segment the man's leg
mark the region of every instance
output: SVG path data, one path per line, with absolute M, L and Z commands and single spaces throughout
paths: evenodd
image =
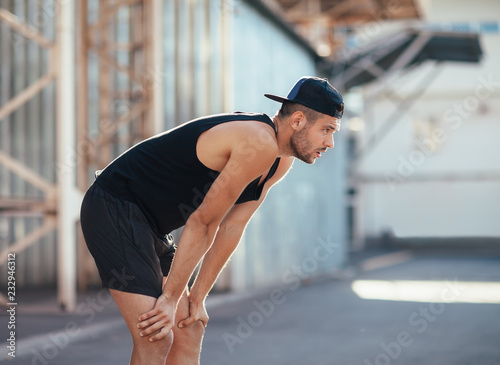
M 187 294 L 188 290 L 186 289 L 178 303 L 173 330 L 174 338 L 173 344 L 169 352 L 165 365 L 196 365 L 200 364 L 200 356 L 203 337 L 205 329 L 203 324 L 199 321 L 185 328 L 178 328 L 177 325 L 180 320 L 186 319 L 189 315 L 189 302 Z
M 131 356 L 130 365 L 164 365 L 168 352 L 172 345 L 173 337 L 172 331 L 167 337 L 162 340 L 150 342 L 148 337 L 140 337 L 140 331 L 137 327 L 139 316 L 144 313 L 152 309 L 155 305 L 156 299 L 153 297 L 110 289 L 110 292 L 118 306 L 132 336 L 133 342 L 133 348 Z

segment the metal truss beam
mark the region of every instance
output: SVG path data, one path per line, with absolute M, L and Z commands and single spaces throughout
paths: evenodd
M 93 171 L 103 168 L 119 153 L 133 144 L 162 131 L 163 127 L 162 64 L 162 27 L 163 5 L 161 1 L 151 0 L 123 0 L 91 2 L 87 0 L 80 0 L 77 5 L 77 22 L 78 32 L 77 52 L 78 88 L 76 97 L 78 101 L 77 123 L 77 151 L 78 187 L 84 192 L 93 179 Z M 79 245 L 78 276 L 79 287 L 83 289 L 91 282 L 96 282 L 98 277 L 92 258 L 86 249 L 80 233 Z M 97 121 L 93 120 L 89 112 L 90 102 L 89 95 L 97 93 Z M 90 67 L 97 69 L 98 89 L 92 89 Z M 88 11 L 94 11 L 97 17 L 93 23 L 89 23 Z M 118 113 L 111 107 L 117 104 L 124 105 L 125 109 Z M 98 135 L 94 136 L 91 127 L 97 125 Z M 88 8 L 98 4 L 98 9 Z M 93 59 L 97 59 L 96 63 L 91 64 Z M 122 31 L 118 33 L 119 23 Z M 80 146 L 88 146 L 88 148 L 78 148 Z
M 21 217 L 33 216 L 34 211 L 44 217 L 44 224 L 8 246 L 7 251 L 0 253 L 0 263 L 4 261 L 8 251 L 20 253 L 40 241 L 46 234 L 55 229 L 58 231 L 58 300 L 62 308 L 70 311 L 76 308 L 76 235 L 75 228 L 82 194 L 78 191 L 74 183 L 76 172 L 74 167 L 58 171 L 55 183 L 49 182 L 32 169 L 4 152 L 0 152 L 0 165 L 43 192 L 45 198 L 40 201 L 32 199 L 2 199 L 2 214 L 15 214 Z M 75 151 L 75 116 L 74 99 L 75 81 L 74 56 L 73 52 L 75 39 L 73 2 L 55 2 L 58 8 L 55 13 L 56 29 L 55 42 L 50 41 L 35 29 L 5 9 L 0 9 L 0 20 L 27 39 L 48 50 L 49 54 L 49 68 L 48 72 L 0 108 L 0 120 L 4 119 L 13 112 L 21 108 L 36 95 L 54 81 L 56 82 L 57 98 L 56 106 L 57 144 L 56 148 L 57 154 L 56 166 L 74 166 L 73 155 L 67 151 Z

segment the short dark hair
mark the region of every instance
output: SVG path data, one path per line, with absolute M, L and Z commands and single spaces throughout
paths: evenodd
M 283 117 L 282 118 L 290 116 L 297 111 L 301 111 L 306 116 L 308 123 L 313 123 L 319 118 L 324 115 L 323 114 L 305 106 L 299 103 L 291 102 L 284 102 L 281 107 L 279 111 L 279 117 Z

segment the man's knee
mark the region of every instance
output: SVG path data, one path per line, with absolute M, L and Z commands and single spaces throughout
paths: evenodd
M 192 331 L 192 335 L 194 339 L 201 339 L 203 336 L 205 332 L 205 328 L 204 324 L 200 321 L 197 321 L 190 326 L 191 327 L 193 328 L 189 329 Z
M 177 328 L 174 331 L 174 336 L 176 346 L 179 345 L 184 345 L 190 348 L 201 346 L 201 342 L 205 332 L 205 327 L 201 321 L 198 321 L 184 328 Z
M 162 340 L 161 340 L 162 342 L 161 346 L 165 348 L 166 347 L 168 352 L 168 349 L 172 346 L 174 339 L 174 335 L 172 330 L 170 330 L 166 337 Z
M 172 329 L 163 339 L 159 340 L 153 342 L 149 341 L 149 337 L 143 337 L 134 339 L 134 348 L 137 350 L 142 351 L 153 354 L 164 354 L 166 356 L 173 343 L 174 337 Z

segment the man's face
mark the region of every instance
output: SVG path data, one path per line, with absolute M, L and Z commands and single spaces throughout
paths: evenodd
M 334 144 L 333 135 L 336 131 L 340 130 L 340 119 L 325 115 L 313 122 L 309 122 L 300 130 L 294 132 L 290 140 L 290 145 L 293 155 L 297 158 L 309 164 L 313 164 L 316 158 L 320 158 L 322 153 L 326 152 L 327 148 L 333 148 Z

